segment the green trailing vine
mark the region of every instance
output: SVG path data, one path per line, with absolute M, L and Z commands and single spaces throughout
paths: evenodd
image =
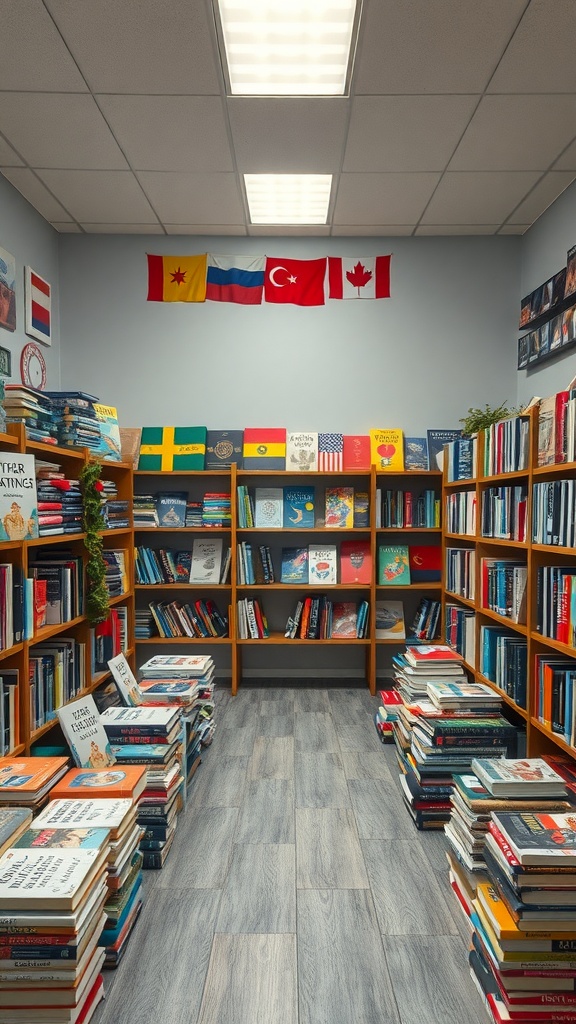
M 86 565 L 87 587 L 86 612 L 89 623 L 93 626 L 106 620 L 109 614 L 109 596 L 106 584 L 106 564 L 103 557 L 103 542 L 100 533 L 105 527 L 101 506 L 102 485 L 100 481 L 101 465 L 97 462 L 89 462 L 80 471 L 80 484 L 83 496 L 85 543 L 88 553 L 88 559 Z

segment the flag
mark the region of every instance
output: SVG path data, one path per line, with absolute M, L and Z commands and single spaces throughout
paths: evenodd
M 167 472 L 204 470 L 205 460 L 207 427 L 201 426 L 193 427 L 142 427 L 138 469 L 141 470 Z
M 265 257 L 249 257 L 237 256 L 231 257 L 208 254 L 206 300 L 244 304 L 262 304 L 264 277 Z
M 148 254 L 148 301 L 173 302 L 204 302 L 206 297 L 206 276 L 207 254 L 189 256 L 164 256 Z
M 341 471 L 343 467 L 343 435 L 339 433 L 318 433 L 318 471 L 322 472 Z
M 314 260 L 297 260 L 266 257 L 264 296 L 266 302 L 312 306 L 325 304 L 324 289 L 324 281 L 326 270 L 326 257 Z
M 25 283 L 26 287 L 26 333 L 50 346 L 51 343 L 51 286 L 30 268 L 26 267 Z
M 335 257 L 328 257 L 329 295 L 330 299 L 377 299 L 390 297 L 390 271 L 391 255 L 365 258 Z

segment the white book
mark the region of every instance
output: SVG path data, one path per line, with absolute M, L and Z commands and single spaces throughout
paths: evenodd
M 209 538 L 196 538 L 193 543 L 192 560 L 189 581 L 195 583 L 219 583 L 222 558 L 223 542 L 221 538 L 213 537 Z
M 337 550 L 336 545 L 325 545 L 323 546 L 309 546 L 309 557 L 308 561 L 309 575 L 309 585 L 328 585 L 337 583 Z
M 286 455 L 286 469 L 298 472 L 309 471 L 318 471 L 318 432 L 289 432 L 287 436 Z
M 111 749 L 94 700 L 92 696 L 87 696 L 74 701 L 57 710 L 59 721 L 77 767 L 90 767 L 95 768 L 106 767 L 115 763 L 115 759 Z
M 34 820 L 34 828 L 107 828 L 114 832 L 121 831 L 130 815 L 134 813 L 134 806 L 131 798 L 120 798 L 68 799 L 62 798 L 51 801 Z
M 39 909 L 75 909 L 91 880 L 96 874 L 99 866 L 104 863 L 107 851 L 95 849 L 17 849 L 13 847 L 0 858 L 0 907 L 4 910 L 32 907 Z
M 150 678 L 164 678 L 171 676 L 198 678 L 211 669 L 213 660 L 211 655 L 155 655 L 141 666 L 139 670 L 143 677 Z
M 122 653 L 108 661 L 108 665 L 117 689 L 124 705 L 129 706 L 139 706 L 142 702 L 142 695 L 140 689 L 136 680 L 124 655 Z
M 177 722 L 180 714 L 179 709 L 147 707 L 111 707 L 106 709 L 101 716 L 103 727 L 116 733 L 122 730 L 130 731 L 134 730 L 138 733 L 152 730 L 159 733 L 169 732 Z
M 0 541 L 15 541 L 32 539 L 39 537 L 35 464 L 34 455 L 12 454 L 3 451 L 0 455 Z
M 283 528 L 283 488 L 271 487 L 257 487 L 255 490 L 255 527 L 274 528 Z

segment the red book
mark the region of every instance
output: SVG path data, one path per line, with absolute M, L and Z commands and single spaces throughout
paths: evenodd
M 342 542 L 340 550 L 340 583 L 345 584 L 370 584 L 372 572 L 372 560 L 369 540 L 351 540 Z
M 370 471 L 371 463 L 371 458 L 370 439 L 369 435 L 344 435 L 343 442 L 343 467 L 344 471 Z
M 460 664 L 463 660 L 461 655 L 457 654 L 456 652 L 446 645 L 424 645 L 415 647 L 407 646 L 405 656 L 410 665 L 416 666 L 430 664 Z
M 34 632 L 36 633 L 40 628 L 46 624 L 47 594 L 47 580 L 42 580 L 34 579 L 33 584 L 34 618 Z
M 431 545 L 415 546 L 409 545 L 409 556 L 410 576 L 412 582 L 421 582 L 440 581 L 441 577 L 441 549 L 440 545 Z

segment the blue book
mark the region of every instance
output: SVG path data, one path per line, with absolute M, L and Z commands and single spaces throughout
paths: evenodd
M 315 528 L 315 487 L 283 487 L 283 522 L 285 528 Z
M 443 446 L 462 437 L 462 430 L 452 429 L 430 429 L 427 431 L 428 453 L 429 456 L 428 469 L 437 471 L 443 469 Z
M 282 548 L 281 575 L 281 583 L 303 583 L 308 584 L 308 547 Z
M 429 469 L 428 458 L 428 447 L 427 438 L 423 437 L 405 437 L 404 442 L 404 466 L 406 471 L 425 471 Z
M 210 470 L 224 469 L 235 463 L 238 468 L 242 468 L 243 456 L 243 430 L 207 430 L 205 469 Z
M 185 526 L 186 520 L 186 508 L 188 496 L 187 492 L 159 492 L 156 497 L 156 509 L 160 527 L 166 527 L 181 528 Z

